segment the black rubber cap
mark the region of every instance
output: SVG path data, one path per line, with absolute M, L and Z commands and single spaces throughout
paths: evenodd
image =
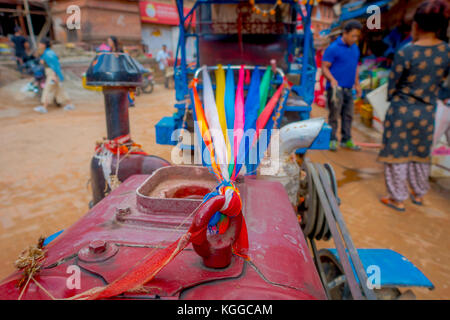
M 86 73 L 86 84 L 92 86 L 126 86 L 135 87 L 140 85 L 142 81 L 141 71 L 134 61 L 128 54 L 122 53 L 111 53 L 101 53 L 97 55 L 91 63 Z

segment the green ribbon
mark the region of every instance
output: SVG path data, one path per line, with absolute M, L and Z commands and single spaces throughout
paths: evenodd
M 261 113 L 264 109 L 266 105 L 268 99 L 270 87 L 270 84 L 272 76 L 272 71 L 270 65 L 266 70 L 261 81 L 260 88 L 260 104 L 258 112 L 258 115 L 262 114 Z

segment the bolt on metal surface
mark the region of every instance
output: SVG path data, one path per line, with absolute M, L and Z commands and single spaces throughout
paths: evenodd
M 91 253 L 98 254 L 103 253 L 106 249 L 106 242 L 103 240 L 92 240 L 89 245 L 89 249 Z

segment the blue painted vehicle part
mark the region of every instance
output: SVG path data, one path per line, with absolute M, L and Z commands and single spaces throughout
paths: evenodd
M 164 117 L 155 125 L 156 135 L 156 141 L 158 144 L 167 145 L 176 145 L 177 141 L 173 141 L 172 138 L 172 134 L 173 132 L 176 128 L 176 124 L 174 118 L 175 117 Z
M 389 249 L 357 249 L 358 254 L 363 265 L 369 277 L 373 274 L 373 270 L 370 270 L 370 266 L 378 267 L 380 272 L 380 283 L 381 287 L 425 287 L 430 289 L 434 289 L 434 286 L 431 282 L 417 267 L 401 254 Z M 339 257 L 336 249 L 328 249 L 335 257 L 339 262 Z M 352 266 L 353 271 L 356 275 L 353 265 Z
M 309 148 L 304 148 L 298 149 L 296 150 L 296 154 L 302 154 L 306 153 L 307 150 L 329 150 L 329 146 L 331 134 L 331 126 L 325 123 L 320 132 Z
M 64 229 L 57 232 L 52 235 L 51 235 L 45 239 L 43 245 L 45 246 L 47 245 L 60 235 L 64 230 Z
M 183 150 L 189 150 L 194 151 L 194 146 L 193 144 L 187 145 L 189 144 L 180 144 L 180 149 Z

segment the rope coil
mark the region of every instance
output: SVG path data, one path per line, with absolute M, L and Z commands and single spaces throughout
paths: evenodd
M 46 251 L 43 246 L 45 239 L 42 235 L 39 239 L 37 244 L 26 249 L 22 252 L 18 258 L 14 263 L 15 267 L 23 272 L 23 274 L 16 285 L 19 288 L 23 287 L 18 299 L 19 301 L 27 288 L 29 282 L 33 277 L 36 274 L 40 271 L 46 255 Z

